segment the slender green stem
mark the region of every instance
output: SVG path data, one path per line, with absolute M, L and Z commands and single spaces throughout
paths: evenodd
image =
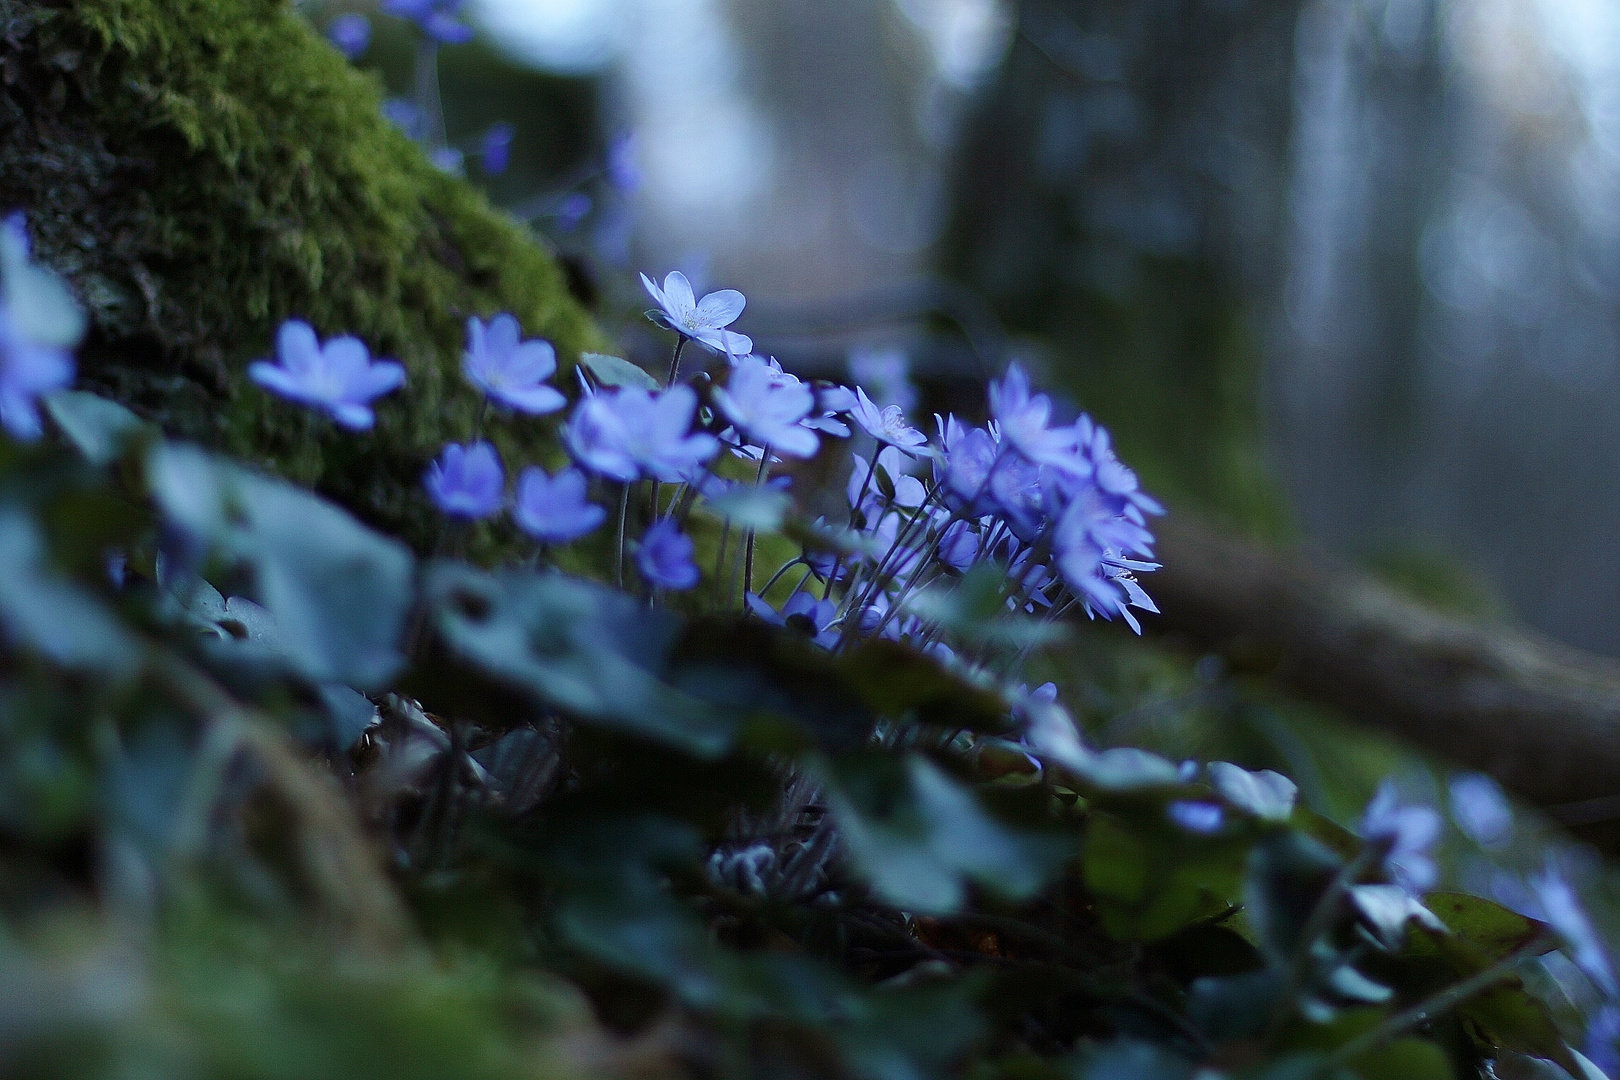
M 753 586 L 753 572 L 756 541 L 755 530 L 749 529 L 746 536 L 744 567 L 743 594 L 739 601 L 746 611 L 746 596 Z M 762 448 L 760 464 L 756 477 L 756 487 L 762 487 L 766 480 L 770 458 L 770 448 L 767 446 Z
M 782 565 L 768 580 L 759 593 L 762 599 L 782 576 L 794 566 L 802 562 L 802 558 L 795 558 Z
M 625 482 L 622 486 L 618 513 L 616 559 L 615 566 L 617 587 L 624 588 L 624 567 L 626 543 L 626 522 L 629 504 L 630 482 Z
M 863 483 L 854 501 L 851 505 L 847 521 L 848 527 L 854 528 L 855 515 L 859 512 L 870 489 L 876 470 L 878 457 L 885 445 L 881 443 L 875 443 Z M 837 557 L 824 585 L 822 600 L 828 599 L 842 567 L 843 556 L 841 552 Z
M 681 355 L 685 345 L 689 339 L 683 334 L 678 334 L 678 339 L 674 348 L 666 382 L 666 386 L 673 386 L 677 380 Z
M 415 78 L 416 102 L 423 128 L 422 132 L 423 142 L 430 151 L 445 148 L 446 137 L 437 65 L 439 45 L 434 39 L 425 36 L 417 48 Z
M 714 577 L 715 587 L 715 605 L 722 609 L 725 605 L 724 565 L 730 530 L 730 522 L 727 520 L 722 522 L 721 534 L 718 544 Z

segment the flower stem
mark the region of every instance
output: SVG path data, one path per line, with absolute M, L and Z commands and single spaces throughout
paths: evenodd
M 747 533 L 745 549 L 743 595 L 740 602 L 746 611 L 746 594 L 752 590 L 754 557 L 756 542 L 755 530 L 750 529 Z M 765 445 L 762 449 L 760 464 L 756 477 L 756 487 L 764 486 L 770 458 L 770 447 Z
M 446 138 L 437 68 L 438 42 L 430 37 L 425 37 L 418 45 L 416 59 L 415 82 L 416 102 L 423 128 L 422 141 L 430 151 L 441 149 L 446 145 Z
M 666 382 L 666 386 L 673 386 L 677 379 L 681 355 L 685 345 L 689 339 L 683 334 L 678 334 L 678 339 L 674 348 Z
M 617 585 L 621 590 L 624 586 L 624 560 L 626 544 L 626 522 L 628 511 L 630 488 L 630 483 L 626 482 L 622 485 L 618 516 L 616 557 L 615 568 Z

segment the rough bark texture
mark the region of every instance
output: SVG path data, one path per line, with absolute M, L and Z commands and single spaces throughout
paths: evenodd
M 372 519 L 428 542 L 417 478 L 443 440 L 468 436 L 479 404 L 457 373 L 466 316 L 511 310 L 529 333 L 552 339 L 566 361 L 598 340 L 588 317 L 568 296 L 561 272 L 528 231 L 496 211 L 473 188 L 435 169 L 415 145 L 381 118 L 381 86 L 348 65 L 285 0 L 0 0 L 0 207 L 23 209 L 42 259 L 67 275 L 90 310 L 95 331 L 81 353 L 82 383 L 114 394 L 173 431 L 235 452 L 328 492 Z M 307 319 L 323 334 L 351 333 L 409 367 L 409 385 L 381 405 L 377 430 L 356 438 L 272 398 L 240 377 L 247 363 L 270 352 L 275 326 L 293 315 Z M 536 444 L 543 429 L 495 423 L 496 442 Z
M 1509 626 L 1444 616 L 1404 597 L 1366 575 L 1320 556 L 1283 552 L 1239 538 L 1182 513 L 1159 522 L 1164 569 L 1153 576 L 1153 592 L 1164 612 L 1156 627 L 1225 653 L 1243 668 L 1268 673 L 1292 692 L 1336 706 L 1353 720 L 1389 730 L 1444 760 L 1492 774 L 1511 790 L 1575 826 L 1619 819 L 1620 815 L 1620 663 L 1581 652 Z

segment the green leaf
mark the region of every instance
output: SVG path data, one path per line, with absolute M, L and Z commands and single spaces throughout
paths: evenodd
M 1013 899 L 1030 897 L 1067 858 L 1072 846 L 1062 834 L 1017 829 L 995 819 L 970 791 L 919 754 L 901 758 L 873 753 L 839 760 L 825 770 L 829 802 L 838 817 L 844 840 L 857 867 L 887 901 L 913 911 L 942 914 L 959 909 L 965 896 L 966 880 Z
M 452 656 L 501 684 L 529 695 L 538 705 L 562 710 L 576 717 L 674 746 L 701 757 L 722 755 L 735 740 L 738 716 L 709 706 L 659 679 L 659 675 L 681 625 L 668 611 L 647 609 L 627 595 L 558 574 L 511 568 L 490 575 L 459 563 L 438 562 L 429 567 L 424 584 L 425 601 L 438 634 Z M 454 675 L 435 676 L 420 688 L 422 697 L 454 690 L 440 683 Z
M 169 521 L 209 546 L 220 557 L 251 569 L 255 594 L 278 628 L 279 647 L 305 677 L 317 682 L 335 681 L 363 688 L 382 686 L 403 664 L 400 644 L 412 598 L 413 557 L 403 545 L 367 529 L 345 511 L 294 485 L 261 476 L 185 445 L 158 444 L 148 456 L 148 483 Z
M 1579 1068 L 1545 1005 L 1530 995 L 1517 978 L 1474 997 L 1459 1007 L 1456 1015 L 1484 1046 L 1515 1051 L 1555 1061 L 1574 1075 L 1580 1075 Z
M 690 622 L 669 657 L 667 679 L 672 685 L 713 708 L 730 713 L 750 729 L 750 744 L 760 747 L 774 739 L 787 745 L 771 745 L 770 749 L 793 748 L 811 743 L 831 751 L 853 750 L 867 743 L 874 726 L 874 714 L 844 670 L 840 658 L 808 642 L 801 635 L 754 620 L 712 617 Z M 792 731 L 781 731 L 781 722 L 791 726 Z
M 60 575 L 47 564 L 44 542 L 37 525 L 20 507 L 0 507 L 0 619 L 12 641 L 50 661 L 69 668 L 96 672 L 116 678 L 128 677 L 141 662 L 139 646 L 109 610 L 88 590 Z
M 839 657 L 839 665 L 866 702 L 879 715 L 893 720 L 908 719 L 946 729 L 985 732 L 1005 731 L 1009 725 L 1008 709 L 1001 697 L 986 686 L 976 685 L 945 669 L 937 660 L 900 643 L 883 640 L 868 640 Z
M 1189 1080 L 1197 1070 L 1194 1062 L 1166 1048 L 1150 1043 L 1127 1040 L 1121 1040 L 1093 1048 L 1078 1055 L 1070 1074 L 1076 1080 Z
M 1454 1080 L 1455 1074 L 1444 1051 L 1432 1041 L 1415 1037 L 1402 1037 L 1361 1055 L 1350 1062 L 1351 1068 L 1365 1080 L 1392 1080 L 1397 1077 L 1401 1080 Z
M 1119 940 L 1156 941 L 1175 933 L 1196 920 L 1221 913 L 1237 901 L 1246 846 L 1242 840 L 1192 836 L 1170 826 L 1155 803 L 1143 806 L 1091 813 L 1087 823 L 1082 860 L 1087 885 L 1093 894 L 1104 929 Z
M 121 404 L 85 391 L 63 390 L 49 395 L 43 400 L 49 415 L 64 435 L 87 460 L 98 466 L 105 466 L 116 460 L 132 439 L 141 434 L 155 434 L 156 429 L 140 419 Z
M 1283 988 L 1284 976 L 1279 968 L 1266 968 L 1234 975 L 1205 977 L 1194 980 L 1189 987 L 1186 1006 L 1189 1017 L 1207 1037 L 1217 1042 L 1258 1038 L 1267 1028 Z
M 833 1028 L 833 1036 L 853 1074 L 865 1080 L 924 1080 L 962 1075 L 956 1061 L 985 1033 L 985 1019 L 971 998 L 976 990 L 976 980 L 959 979 L 951 982 L 870 993 L 855 1004 L 853 1021 Z
M 1263 951 L 1277 961 L 1291 956 L 1300 943 L 1299 938 L 1322 893 L 1327 889 L 1342 865 L 1338 856 L 1322 844 L 1298 832 L 1280 831 L 1264 835 L 1251 852 L 1244 884 L 1245 910 Z
M 637 387 L 651 391 L 659 390 L 659 384 L 655 378 L 638 366 L 622 358 L 601 353 L 585 352 L 580 355 L 580 362 L 601 387 Z
M 1437 951 L 1459 965 L 1459 974 L 1474 974 L 1522 948 L 1544 930 L 1544 925 L 1490 900 L 1469 894 L 1441 892 L 1428 894 L 1424 904 L 1455 936 L 1456 940 L 1415 935 L 1412 946 L 1415 956 Z M 1550 937 L 1543 952 L 1552 952 L 1557 946 Z

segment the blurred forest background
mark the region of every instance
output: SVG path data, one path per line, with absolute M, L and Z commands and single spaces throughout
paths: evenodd
M 511 169 L 486 181 L 499 203 L 537 224 L 572 261 L 580 287 L 616 313 L 643 306 L 630 270 L 673 268 L 751 297 L 740 327 L 799 371 L 828 372 L 902 352 L 925 393 L 922 409 L 951 404 L 955 382 L 1018 356 L 1107 425 L 1172 508 L 1200 507 L 1263 536 L 1303 538 L 1449 602 L 1510 615 L 1572 645 L 1620 655 L 1620 567 L 1612 540 L 1620 524 L 1620 324 L 1620 6 L 1590 0 L 470 0 L 479 40 L 444 52 L 443 85 L 451 137 L 469 148 L 497 120 L 517 126 Z M 396 94 L 408 93 L 412 63 L 404 28 L 383 16 L 361 65 L 378 69 Z M 308 8 L 319 25 L 367 7 L 343 4 Z

